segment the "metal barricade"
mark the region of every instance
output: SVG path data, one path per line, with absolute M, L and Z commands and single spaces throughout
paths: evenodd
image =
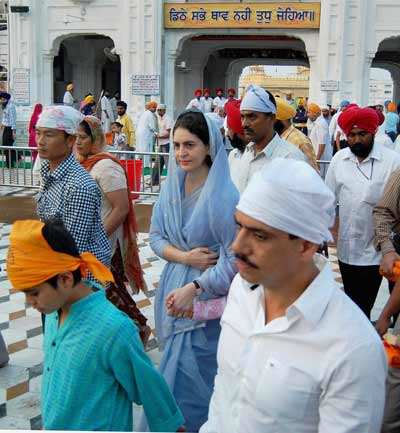
M 129 185 L 134 198 L 157 198 L 162 183 L 166 177 L 166 171 L 169 153 L 156 152 L 144 152 L 128 151 L 106 150 L 120 160 L 127 171 Z M 39 188 L 40 184 L 40 168 L 38 163 L 36 168 L 35 163 L 37 152 L 35 148 L 20 146 L 0 146 L 0 186 L 27 188 Z M 143 160 L 150 161 L 150 167 L 143 168 Z
M 157 198 L 159 194 L 160 188 L 167 175 L 166 170 L 168 163 L 169 154 L 160 152 L 142 152 L 130 151 L 108 150 L 108 152 L 112 154 L 121 161 L 127 172 L 129 185 L 134 198 Z M 40 182 L 40 173 L 39 168 L 34 167 L 37 151 L 35 148 L 20 146 L 0 146 L 0 186 L 30 188 L 39 188 Z M 325 173 L 330 161 L 320 160 L 318 162 L 322 172 Z M 143 167 L 144 161 L 150 161 L 150 167 Z

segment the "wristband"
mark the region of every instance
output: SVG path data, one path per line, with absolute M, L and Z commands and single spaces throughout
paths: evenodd
M 202 295 L 201 294 L 203 291 L 197 280 L 193 280 L 192 283 L 193 283 L 195 287 L 195 290 L 196 296 Z

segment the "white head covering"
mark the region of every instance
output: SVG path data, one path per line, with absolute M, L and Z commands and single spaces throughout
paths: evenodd
M 249 184 L 241 196 L 237 209 L 252 218 L 267 225 L 319 245 L 326 241 L 333 241 L 329 229 L 333 226 L 335 214 L 335 199 L 333 194 L 315 170 L 308 163 L 291 159 L 276 158 L 265 164 L 263 168 L 253 176 Z
M 158 104 L 157 109 L 158 110 L 166 110 L 166 105 L 164 104 Z
M 45 107 L 39 117 L 38 121 L 36 125 L 38 127 L 48 128 L 60 130 L 72 135 L 76 134 L 78 126 L 84 117 L 82 113 L 75 109 L 69 106 L 61 105 L 51 106 Z
M 267 113 L 276 113 L 276 107 L 270 99 L 270 97 L 266 91 L 262 87 L 254 85 L 250 85 L 241 103 L 240 110 L 247 110 L 260 112 Z

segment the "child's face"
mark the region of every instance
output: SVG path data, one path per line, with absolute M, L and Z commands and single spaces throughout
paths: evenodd
M 114 133 L 119 133 L 121 132 L 121 128 L 116 125 L 112 125 L 111 130 Z

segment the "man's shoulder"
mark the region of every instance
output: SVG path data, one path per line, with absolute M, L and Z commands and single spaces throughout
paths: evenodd
M 280 138 L 281 142 L 280 146 L 280 151 L 282 151 L 286 154 L 283 157 L 296 159 L 306 161 L 307 159 L 303 152 L 295 145 L 284 139 Z
M 70 169 L 66 178 L 65 188 L 70 191 L 77 191 L 98 192 L 98 188 L 96 182 L 86 170 L 78 163 L 71 165 Z
M 353 347 L 360 346 L 367 347 L 371 345 L 379 348 L 383 345 L 376 331 L 366 316 L 352 300 L 341 290 L 338 287 L 333 293 L 325 312 L 320 326 L 332 327 L 332 323 L 335 326 L 340 326 L 341 332 L 340 344 L 343 345 L 344 352 L 350 352 Z

